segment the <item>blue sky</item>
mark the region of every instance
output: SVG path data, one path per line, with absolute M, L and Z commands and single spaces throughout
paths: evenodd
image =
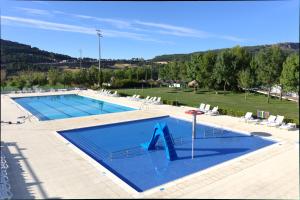
M 79 57 L 79 49 L 82 49 L 82 56 L 87 57 L 98 58 L 98 39 L 95 32 L 96 28 L 102 30 L 103 38 L 101 38 L 102 58 L 125 58 L 142 57 L 146 59 L 152 58 L 157 55 L 179 53 L 186 53 L 211 49 L 230 47 L 237 45 L 243 46 L 265 44 L 271 44 L 281 42 L 299 42 L 299 0 L 281 1 L 266 1 L 260 2 L 256 1 L 234 2 L 104 2 L 87 2 L 81 1 L 77 2 L 37 1 L 13 1 L 1 0 L 1 38 L 31 45 L 44 50 L 70 55 L 75 57 Z

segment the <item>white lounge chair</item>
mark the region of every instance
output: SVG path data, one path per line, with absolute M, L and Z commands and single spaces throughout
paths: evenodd
M 278 115 L 277 116 L 274 122 L 273 123 L 269 123 L 266 125 L 271 126 L 273 127 L 276 126 L 276 127 L 282 125 L 284 117 L 285 116 Z
M 147 102 L 150 98 L 150 96 L 148 96 L 144 99 L 142 99 L 143 102 Z
M 247 112 L 244 117 L 243 115 L 240 119 L 240 121 L 242 121 L 246 122 L 248 120 L 253 119 L 252 116 L 252 112 Z
M 267 120 L 265 120 L 259 123 L 262 125 L 267 125 L 275 122 L 276 118 L 276 116 L 272 115 L 270 115 Z
M 116 90 L 113 94 L 110 95 L 113 97 L 118 97 L 119 96 Z
M 125 97 L 130 100 L 131 100 L 135 98 L 136 98 L 137 95 L 135 93 L 133 96 L 129 96 Z
M 145 100 L 145 103 L 151 103 L 153 101 L 154 97 L 151 97 L 147 100 Z
M 210 109 L 209 111 L 204 114 L 207 114 L 213 116 L 215 116 L 219 114 L 218 110 L 218 106 L 214 107 L 211 111 Z
M 209 112 L 210 109 L 210 105 L 208 104 L 207 103 L 204 109 L 204 111 L 205 113 Z
M 203 103 L 201 103 L 198 110 L 201 111 L 203 111 L 204 113 L 205 104 Z
M 138 101 L 141 100 L 140 97 L 140 95 L 138 95 L 134 98 L 130 100 Z
M 156 102 L 156 101 L 158 97 L 155 96 L 150 103 L 152 103 Z
M 296 124 L 294 123 L 286 123 L 288 124 L 284 123 L 280 126 L 279 127 L 280 129 L 291 130 L 297 129 L 296 128 Z
M 158 97 L 156 101 L 153 102 L 153 104 L 162 104 L 161 101 L 161 97 Z

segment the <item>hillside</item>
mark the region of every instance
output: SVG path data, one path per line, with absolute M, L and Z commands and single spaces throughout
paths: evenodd
M 23 44 L 6 40 L 1 39 L 1 63 L 3 64 L 7 64 L 16 62 L 35 63 L 54 63 L 66 60 L 75 59 L 67 55 L 59 54 L 46 51 L 38 49 L 38 48 Z
M 192 54 L 199 54 L 207 52 L 207 51 L 198 51 L 200 52 L 196 52 L 185 54 L 169 54 L 157 56 L 150 60 L 154 62 L 174 61 L 186 61 L 190 60 Z M 296 52 L 299 52 L 299 43 L 296 43 L 288 42 L 286 43 L 278 43 L 279 47 L 286 53 L 288 54 Z M 264 48 L 268 48 L 272 46 L 273 45 L 259 45 L 255 46 L 243 46 L 251 53 L 255 53 L 259 51 L 260 49 Z M 208 50 L 208 51 L 217 52 L 224 50 L 226 49 L 215 49 L 213 50 Z
M 66 69 L 67 68 L 78 68 L 80 65 L 79 59 L 66 55 L 50 52 L 28 45 L 6 40 L 1 39 L 1 68 L 6 70 L 7 74 L 12 75 L 19 71 L 26 70 L 31 70 L 46 71 L 53 67 Z M 163 55 L 157 56 L 152 59 L 144 60 L 140 58 L 124 59 L 101 59 L 101 67 L 106 68 L 115 69 L 119 69 L 129 67 L 135 67 L 142 66 L 153 63 L 165 63 L 169 61 L 189 61 L 192 54 L 197 54 L 206 52 L 208 51 L 200 51 L 187 54 L 175 54 Z M 283 51 L 287 53 L 298 52 L 299 50 L 299 43 L 279 43 L 279 45 Z M 94 65 L 98 66 L 98 62 L 97 59 L 87 58 L 83 58 L 81 64 L 82 68 L 86 68 Z M 253 53 L 257 52 L 262 48 L 267 48 L 272 45 L 259 45 L 257 46 L 248 46 L 244 47 L 250 52 Z M 209 51 L 217 52 L 225 49 L 217 49 Z
M 76 58 L 66 55 L 50 52 L 28 45 L 6 40 L 1 39 L 1 68 L 6 70 L 9 75 L 15 74 L 16 72 L 24 70 L 31 70 L 46 71 L 53 67 L 56 68 L 78 68 L 80 65 L 80 59 Z M 110 68 L 114 69 L 116 68 L 131 67 L 140 66 L 146 63 L 143 59 L 133 58 L 129 60 L 121 59 L 101 59 L 101 67 L 106 68 Z M 81 61 L 81 67 L 86 68 L 90 67 L 93 65 L 98 65 L 98 60 L 90 58 L 83 58 Z

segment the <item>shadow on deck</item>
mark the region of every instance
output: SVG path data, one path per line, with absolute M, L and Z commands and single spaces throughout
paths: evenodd
M 15 199 L 33 199 L 37 198 L 33 191 L 33 187 L 37 188 L 39 194 L 40 194 L 38 198 L 46 199 L 51 198 L 59 198 L 57 197 L 49 197 L 43 187 L 41 182 L 35 173 L 27 159 L 23 154 L 22 151 L 27 150 L 19 147 L 16 142 L 1 142 L 1 153 L 5 155 L 8 164 L 7 175 L 8 173 L 9 182 L 11 186 L 11 191 L 13 195 L 12 198 Z M 30 181 L 28 181 L 28 177 L 30 177 Z M 26 169 L 27 173 L 24 173 Z

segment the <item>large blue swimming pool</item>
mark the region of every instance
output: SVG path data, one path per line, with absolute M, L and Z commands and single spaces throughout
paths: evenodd
M 135 110 L 136 109 L 131 108 L 94 99 L 73 94 L 68 95 L 61 95 L 41 96 L 29 97 L 13 98 L 15 101 L 34 115 L 41 121 L 46 120 L 61 119 L 68 118 L 85 116 L 102 114 L 120 112 Z
M 216 128 L 201 124 L 196 125 L 197 134 L 194 143 L 194 159 L 191 159 L 191 151 L 192 147 L 191 132 L 192 126 L 190 122 L 166 116 L 168 117 L 162 117 L 107 125 L 62 131 L 58 133 L 109 170 L 137 191 L 141 192 L 168 182 L 213 166 L 272 144 L 276 142 L 259 137 Z M 141 147 L 142 143 L 149 142 L 152 136 L 155 125 L 158 123 L 166 123 L 173 138 L 173 142 L 177 157 L 174 161 L 169 161 L 166 156 L 165 146 L 161 136 L 154 150 L 148 151 Z

